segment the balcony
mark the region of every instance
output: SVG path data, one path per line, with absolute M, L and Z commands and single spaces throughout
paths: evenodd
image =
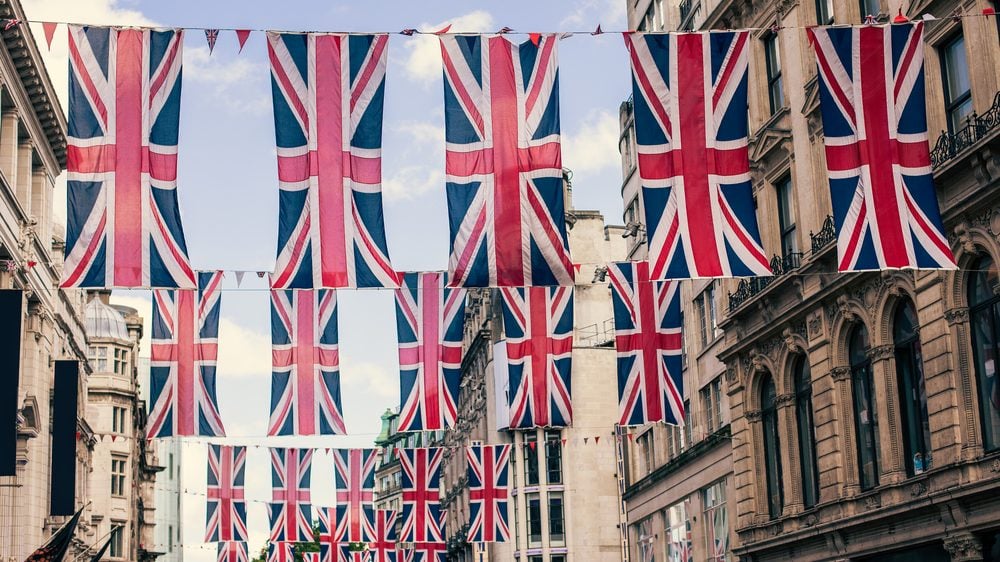
M 986 137 L 993 130 L 1000 126 L 1000 92 L 996 92 L 991 108 L 981 115 L 973 114 L 969 116 L 966 126 L 954 133 L 942 132 L 930 154 L 932 170 L 936 170 L 968 148 L 974 145 Z
M 833 215 L 828 215 L 824 222 L 820 231 L 814 234 L 810 230 L 811 249 L 811 253 L 814 258 L 823 250 L 831 244 L 836 241 L 836 231 Z
M 727 311 L 731 314 L 746 302 L 762 292 L 770 285 L 776 281 L 782 276 L 799 269 L 801 265 L 803 252 L 793 252 L 781 257 L 775 255 L 770 262 L 772 276 L 753 277 L 741 279 L 735 292 L 728 293 L 729 302 Z

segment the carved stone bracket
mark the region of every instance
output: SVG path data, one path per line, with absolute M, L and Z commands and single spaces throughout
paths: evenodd
M 869 510 L 876 509 L 881 507 L 881 499 L 880 494 L 876 493 L 864 498 L 865 508 Z
M 945 311 L 944 316 L 949 325 L 953 325 L 968 322 L 969 318 L 969 312 L 968 308 L 959 308 Z
M 755 422 L 760 420 L 762 414 L 760 410 L 747 410 L 744 415 L 747 420 L 751 422 Z
M 803 352 L 802 346 L 798 344 L 794 336 L 795 334 L 791 328 L 785 328 L 782 332 L 782 336 L 784 340 L 784 344 L 790 354 L 799 353 Z
M 858 315 L 853 311 L 849 305 L 849 298 L 845 295 L 840 295 L 837 299 L 837 312 L 843 317 L 846 322 L 851 323 L 859 321 Z
M 787 405 L 791 405 L 795 400 L 794 394 L 789 393 L 787 394 L 782 394 L 777 396 L 775 402 L 778 407 L 783 407 Z
M 846 380 L 850 378 L 851 372 L 850 368 L 846 366 L 839 366 L 831 369 L 830 373 L 834 381 L 842 381 Z
M 952 562 L 964 562 L 979 561 L 983 560 L 983 548 L 981 540 L 972 533 L 962 533 L 945 538 L 943 546 L 950 553 Z
M 872 361 L 881 361 L 893 357 L 895 353 L 895 348 L 891 343 L 879 346 L 873 347 L 868 350 L 867 355 Z
M 976 253 L 976 247 L 970 232 L 971 225 L 965 220 L 963 220 L 954 227 L 954 233 L 957 240 L 961 245 L 964 251 L 972 254 Z

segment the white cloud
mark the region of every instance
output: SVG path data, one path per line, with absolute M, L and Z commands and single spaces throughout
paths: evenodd
M 413 199 L 438 188 L 443 189 L 445 184 L 445 176 L 439 167 L 422 165 L 401 166 L 390 176 L 384 179 L 382 186 L 384 195 L 387 201 L 396 201 Z
M 620 166 L 620 157 L 618 149 L 619 129 L 619 122 L 617 117 L 608 111 L 600 110 L 594 110 L 583 120 L 575 133 L 564 135 L 562 146 L 565 166 L 577 173 L 594 173 L 610 167 Z
M 577 4 L 577 8 L 561 20 L 560 26 L 564 28 L 583 26 L 585 24 L 591 27 L 596 27 L 599 23 L 606 29 L 610 29 L 615 26 L 624 26 L 626 19 L 625 4 L 620 0 L 586 0 Z
M 393 126 L 393 133 L 406 139 L 401 148 L 401 154 L 409 162 L 421 162 L 417 164 L 393 166 L 392 174 L 383 179 L 383 193 L 387 201 L 409 200 L 444 186 L 445 178 L 442 167 L 444 162 L 444 129 L 441 122 L 413 121 L 405 121 Z
M 214 98 L 228 111 L 235 113 L 265 114 L 270 110 L 271 104 L 270 92 L 265 83 L 269 76 L 269 69 L 261 62 L 252 62 L 252 58 L 238 56 L 226 60 L 218 55 L 212 56 L 207 46 L 186 48 L 184 55 L 184 78 L 199 83 L 208 85 Z M 254 97 L 253 92 L 259 93 Z
M 437 37 L 432 35 L 416 35 L 404 44 L 408 53 L 405 60 L 405 70 L 410 77 L 426 86 L 441 75 L 441 59 L 439 41 Z M 493 17 L 490 13 L 482 10 L 478 10 L 435 24 L 422 24 L 419 28 L 423 31 L 437 31 L 451 23 L 451 31 L 462 32 L 482 32 L 496 29 Z

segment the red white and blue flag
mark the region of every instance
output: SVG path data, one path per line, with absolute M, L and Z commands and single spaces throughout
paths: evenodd
M 445 288 L 445 274 L 441 272 L 404 273 L 402 287 L 395 291 L 400 378 L 401 402 L 398 431 L 444 430 L 454 425 L 457 418 L 457 403 L 461 375 L 462 349 L 466 294 L 466 289 Z
M 217 550 L 217 562 L 249 562 L 248 549 L 246 541 L 224 541 L 218 543 Z
M 619 408 L 619 424 L 624 426 L 639 425 L 660 421 L 676 424 L 682 423 L 685 416 L 682 375 L 682 322 L 680 300 L 680 283 L 675 281 L 651 281 L 649 272 L 650 266 L 647 262 L 619 262 L 610 264 L 608 271 L 612 289 L 617 357 Z
M 467 537 L 470 543 L 501 542 L 509 540 L 508 513 L 509 497 L 508 470 L 511 448 L 510 444 L 467 447 L 466 452 L 468 464 L 468 478 L 470 510 L 470 524 Z
M 335 515 L 336 509 L 328 507 L 317 507 L 318 527 L 319 532 L 318 541 L 320 548 L 320 555 L 321 562 L 340 562 L 340 543 L 336 540 L 335 525 Z
M 272 471 L 272 501 L 269 505 L 269 511 L 271 527 L 270 541 L 307 542 L 312 541 L 310 478 L 313 451 L 308 449 L 280 448 L 270 448 Z
M 207 496 L 207 521 L 206 542 L 247 541 L 246 505 L 244 484 L 245 476 L 246 447 L 208 444 Z
M 333 454 L 336 487 L 335 528 L 334 540 L 337 542 L 358 543 L 374 540 L 373 532 L 375 471 L 376 457 L 374 449 L 334 449 Z
M 271 290 L 272 378 L 270 416 L 267 435 L 329 435 L 346 433 L 341 404 L 338 340 L 338 322 L 336 292 L 332 290 Z
M 437 448 L 405 448 L 401 450 L 400 459 L 402 478 L 402 522 L 401 541 L 406 542 L 444 542 L 444 535 L 440 519 L 440 499 L 439 494 L 440 476 L 439 472 L 444 450 Z
M 272 540 L 268 545 L 267 557 L 266 562 L 295 562 L 293 548 L 293 544 L 290 542 Z
M 67 228 L 62 287 L 113 287 L 196 288 L 195 274 L 190 265 L 176 195 L 176 182 L 183 32 L 69 25 L 69 105 L 67 127 Z
M 278 251 L 276 266 L 271 279 L 272 288 L 397 287 L 398 278 L 389 261 L 384 225 L 381 186 L 381 158 L 383 111 L 388 36 L 384 35 L 267 33 L 268 40 L 280 185 Z
M 573 270 L 565 230 L 558 91 L 557 35 L 548 34 L 516 45 L 501 34 L 493 37 L 450 35 L 440 37 L 444 68 L 446 147 L 446 175 L 451 239 L 450 280 L 451 286 L 492 286 L 573 285 Z
M 925 107 L 923 22 L 879 26 L 811 28 L 807 30 L 817 58 L 827 166 L 837 241 L 839 272 L 903 268 L 956 268 L 954 257 L 945 236 L 931 170 Z
M 501 288 L 504 332 L 506 340 L 510 417 L 509 428 L 556 427 L 567 427 L 572 423 L 571 378 L 574 311 L 572 287 Z
M 447 562 L 448 545 L 444 542 L 413 542 L 410 549 L 396 551 L 402 553 L 401 558 L 402 562 Z M 446 526 L 447 510 L 443 509 L 437 509 L 439 526 L 442 536 L 446 536 Z
M 397 562 L 397 543 L 396 522 L 397 516 L 395 511 L 389 510 L 378 510 L 375 512 L 372 542 L 368 544 L 372 562 Z
M 337 562 L 371 562 L 372 559 L 370 551 L 366 550 L 351 550 L 351 545 L 346 543 L 337 545 L 338 555 Z
M 638 160 L 646 222 L 651 279 L 666 279 L 771 275 L 769 260 L 762 247 L 755 212 L 749 167 L 747 97 L 747 73 L 750 42 L 748 31 L 703 33 L 625 34 L 625 40 L 630 52 Z
M 198 290 L 153 290 L 153 310 L 150 363 L 150 385 L 151 405 L 147 426 L 147 437 L 193 436 L 224 436 L 225 432 L 219 412 L 216 394 L 216 371 L 218 352 L 218 330 L 220 314 L 222 272 L 198 272 Z

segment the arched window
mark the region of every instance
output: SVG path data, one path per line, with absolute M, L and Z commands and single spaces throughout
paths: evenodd
M 919 474 L 931 467 L 931 450 L 926 393 L 916 311 L 911 299 L 904 299 L 896 309 L 893 322 L 893 339 L 895 350 L 897 381 L 899 392 L 906 469 L 908 476 Z
M 796 424 L 797 422 L 803 503 L 806 508 L 811 508 L 818 502 L 819 492 L 817 462 L 816 456 L 810 368 L 806 356 L 800 356 L 795 360 L 794 373 L 794 384 L 796 404 Z
M 1000 359 L 1000 280 L 995 263 L 989 256 L 982 256 L 970 266 L 971 273 L 968 289 L 968 299 L 970 311 L 970 323 L 978 387 L 980 408 L 983 430 L 983 443 L 985 450 L 990 451 L 1000 448 L 1000 383 L 997 379 L 997 363 Z
M 849 340 L 849 359 L 851 371 L 854 414 L 859 470 L 860 487 L 865 491 L 879 484 L 879 469 L 878 422 L 874 403 L 871 362 L 868 357 L 869 341 L 867 330 L 864 325 L 858 325 L 851 333 Z
M 780 516 L 783 509 L 782 472 L 780 458 L 780 445 L 777 415 L 777 403 L 775 386 L 771 377 L 767 375 L 761 386 L 761 416 L 764 439 L 764 450 L 768 505 L 768 513 L 772 519 Z

